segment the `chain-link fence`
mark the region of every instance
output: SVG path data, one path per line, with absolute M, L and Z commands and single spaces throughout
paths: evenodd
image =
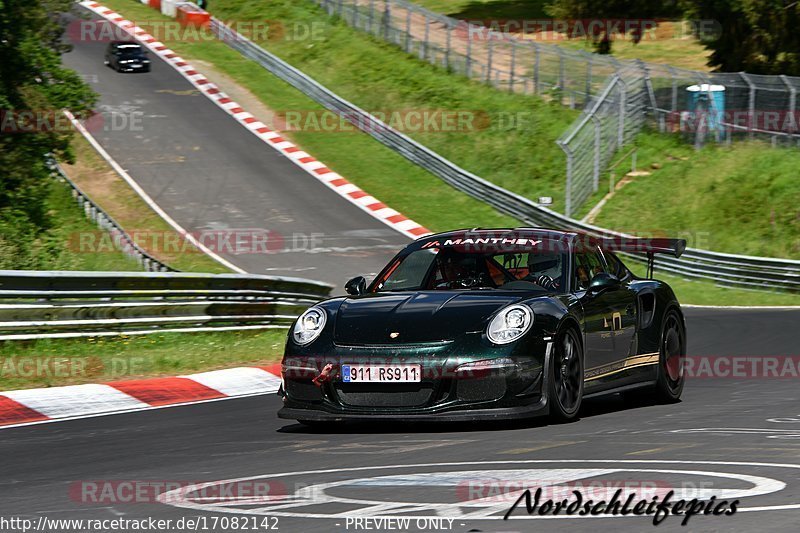
M 710 139 L 719 142 L 759 138 L 768 140 L 775 146 L 800 146 L 800 115 L 797 111 L 797 93 L 800 88 L 800 78 L 732 73 L 707 73 L 575 51 L 533 40 L 530 35 L 504 33 L 432 12 L 405 0 L 313 0 L 330 14 L 338 16 L 352 26 L 398 46 L 421 59 L 476 80 L 486 82 L 504 90 L 540 95 L 572 107 L 582 107 L 584 112 L 557 142 L 567 156 L 566 216 L 572 216 L 599 187 L 600 176 L 617 150 L 634 139 L 648 121 L 661 131 L 680 134 L 699 147 Z

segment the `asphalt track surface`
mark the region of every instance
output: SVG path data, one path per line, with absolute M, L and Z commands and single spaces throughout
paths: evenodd
M 800 506 L 800 378 L 739 379 L 718 377 L 688 380 L 682 402 L 671 405 L 626 404 L 618 395 L 585 403 L 578 422 L 550 426 L 544 418 L 516 424 L 346 425 L 334 432 L 314 430 L 275 417 L 281 401 L 271 395 L 0 430 L 0 518 L 52 519 L 173 519 L 202 517 L 211 528 L 214 518 L 257 517 L 256 530 L 219 521 L 215 530 L 263 531 L 277 523 L 280 532 L 354 531 L 353 518 L 411 517 L 409 531 L 645 531 L 653 527 L 649 517 L 543 519 L 526 517 L 519 509 L 507 523 L 499 519 L 515 498 L 517 485 L 572 483 L 590 497 L 604 496 L 621 484 L 644 498 L 673 489 L 684 495 L 694 490 L 740 498 L 740 512 L 730 517 L 695 517 L 683 528 L 678 517 L 668 517 L 657 531 L 797 531 Z M 101 141 L 181 223 L 193 228 L 264 223 L 247 187 L 253 186 L 262 200 L 290 218 L 308 212 L 308 204 L 281 204 L 307 188 L 323 194 L 313 182 L 291 187 L 291 181 L 306 179 L 239 131 L 239 127 L 199 96 L 179 96 L 169 91 L 186 91 L 186 84 L 164 65 L 156 64 L 153 76 L 122 77 L 98 67 L 99 49 L 81 45 L 69 56 L 68 65 L 97 76 L 107 105 L 146 105 L 148 115 L 169 117 L 138 141 L 115 133 L 103 134 Z M 799 311 L 686 309 L 690 356 L 800 357 Z M 169 482 L 179 484 L 213 482 L 204 494 L 188 491 L 155 502 L 148 491 L 132 499 L 122 481 Z M 381 229 L 342 204 L 342 221 L 330 235 Z M 162 154 L 182 154 L 179 146 L 203 145 L 204 149 L 191 164 L 170 164 Z M 267 485 L 276 499 L 256 502 L 241 497 L 246 490 L 263 490 Z M 270 187 L 285 173 L 292 176 L 288 190 Z M 437 529 L 435 522 L 416 523 L 418 517 L 453 519 Z M 215 482 L 256 476 L 256 481 L 224 486 Z M 222 501 L 217 497 L 232 486 L 239 497 Z M 304 265 L 302 254 L 293 254 L 285 266 Z M 314 266 L 338 261 L 336 256 L 307 262 Z M 201 127 L 193 120 L 202 108 L 203 121 L 215 120 Z M 241 172 L 241 180 L 230 186 L 225 182 Z M 253 210 L 242 214 L 241 198 Z M 151 134 L 157 137 L 150 146 L 142 139 Z M 111 491 L 96 493 L 91 483 Z M 177 107 L 196 112 L 172 114 Z M 373 523 L 374 531 L 393 530 Z M 50 525 L 49 531 L 73 530 Z M 220 184 L 215 171 L 227 177 Z M 171 531 L 195 530 L 170 526 Z M 237 154 L 225 160 L 228 149 Z
M 599 528 L 621 531 L 645 531 L 653 527 L 648 517 L 544 519 L 524 518 L 506 521 L 468 516 L 489 509 L 481 504 L 461 507 L 457 504 L 513 489 L 512 481 L 536 483 L 574 480 L 587 497 L 604 493 L 599 487 L 616 487 L 618 482 L 645 498 L 671 488 L 679 491 L 704 490 L 721 496 L 731 489 L 742 489 L 740 508 L 790 507 L 742 512 L 730 517 L 694 517 L 684 529 L 673 516 L 660 525 L 658 531 L 797 531 L 800 508 L 800 379 L 736 379 L 719 377 L 690 379 L 681 403 L 672 405 L 627 405 L 617 396 L 586 402 L 580 421 L 554 426 L 541 419 L 519 424 L 347 425 L 334 432 L 310 429 L 275 417 L 281 401 L 272 395 L 10 429 L 0 431 L 0 499 L 3 516 L 62 519 L 233 517 L 239 508 L 263 516 L 277 517 L 281 531 L 348 531 L 346 517 L 402 516 L 404 509 L 392 508 L 391 502 L 408 503 L 407 516 L 454 517 L 450 531 L 589 531 Z M 689 355 L 800 356 L 799 311 L 687 310 Z M 90 482 L 147 480 L 183 483 L 208 482 L 254 476 L 274 476 L 236 485 L 239 495 L 268 483 L 273 493 L 287 496 L 274 502 L 248 503 L 246 498 L 224 502 L 227 514 L 190 492 L 180 502 L 199 502 L 200 508 L 176 507 L 177 497 L 166 503 L 145 500 L 130 504 L 129 493 L 114 488 L 112 496 L 93 503 Z M 429 525 L 412 523 L 408 531 L 438 531 Z M 512 500 L 488 501 L 503 512 L 510 507 Z M 213 488 L 199 496 L 215 498 L 225 491 Z M 80 489 L 89 486 L 86 498 Z
M 251 230 L 265 230 L 274 238 L 268 248 L 276 253 L 251 253 L 252 247 L 229 248 L 220 240 L 214 251 L 241 268 L 251 273 L 304 277 L 332 283 L 340 287 L 353 276 L 376 274 L 398 250 L 410 242 L 408 238 L 354 206 L 257 138 L 198 91 L 173 68 L 151 53 L 152 69 L 150 73 L 120 74 L 103 65 L 106 42 L 76 38 L 69 41 L 75 48 L 64 56 L 65 65 L 79 72 L 101 96 L 98 108 L 106 118 L 103 127 L 91 132 L 106 150 L 172 218 L 188 231 L 195 233 L 219 231 L 247 236 Z

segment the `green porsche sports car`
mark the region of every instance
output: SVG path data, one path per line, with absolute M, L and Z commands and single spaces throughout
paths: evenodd
M 348 295 L 323 301 L 305 311 L 291 327 L 282 364 L 282 407 L 278 416 L 310 424 L 346 420 L 477 420 L 522 418 L 545 414 L 564 421 L 577 417 L 583 398 L 617 392 L 643 394 L 664 402 L 678 401 L 684 386 L 683 361 L 686 349 L 686 328 L 680 305 L 667 283 L 633 275 L 616 253 L 645 254 L 651 275 L 654 253 L 669 253 L 678 258 L 685 248 L 685 240 L 597 239 L 584 234 L 531 228 L 462 230 L 420 238 L 401 251 L 368 286 L 363 276 L 352 279 L 345 286 Z

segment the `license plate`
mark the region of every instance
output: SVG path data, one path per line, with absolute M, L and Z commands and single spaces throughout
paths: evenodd
M 409 383 L 421 381 L 421 365 L 342 365 L 341 369 L 342 381 L 350 383 L 384 382 Z

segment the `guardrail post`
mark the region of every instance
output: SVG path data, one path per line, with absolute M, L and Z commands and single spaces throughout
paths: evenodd
M 511 75 L 510 73 L 509 91 L 512 92 L 514 91 L 515 83 L 516 53 L 516 49 L 517 45 L 515 39 L 511 39 L 511 63 L 510 67 Z
M 539 95 L 540 93 L 540 73 L 541 55 L 541 51 L 540 47 L 538 43 L 534 43 L 535 52 L 534 73 L 534 94 Z
M 429 45 L 430 23 L 428 17 L 427 12 L 423 12 L 424 18 L 425 29 L 424 38 L 423 55 L 422 59 L 427 61 L 429 55 L 428 51 Z
M 448 20 L 446 23 L 446 41 L 445 64 L 445 68 L 449 70 L 451 66 L 451 38 L 452 40 L 450 23 Z
M 368 27 L 367 32 L 370 33 L 374 33 L 373 30 L 374 15 L 375 7 L 375 0 L 370 0 L 369 6 Z
M 619 115 L 618 134 L 618 148 L 624 146 L 624 138 L 627 109 L 627 85 L 618 78 L 617 84 L 620 89 Z
M 589 101 L 591 93 L 591 89 L 593 72 L 593 55 L 589 55 L 587 59 L 587 67 L 586 82 L 585 95 L 584 106 Z
M 471 79 L 472 67 L 472 33 L 471 29 L 472 25 L 468 22 L 465 21 L 467 37 L 466 50 L 466 64 L 465 68 L 467 77 Z
M 667 66 L 667 71 L 669 72 L 672 83 L 671 105 L 671 109 L 670 111 L 673 117 L 678 113 L 678 82 L 675 73 L 674 68 Z
M 749 107 L 748 126 L 747 124 L 750 139 L 754 138 L 754 132 L 753 123 L 755 119 L 756 90 L 756 86 L 752 82 L 746 73 L 742 72 L 741 71 L 740 76 L 749 87 Z
M 602 135 L 602 124 L 599 118 L 596 114 L 592 114 L 591 118 L 594 126 L 594 142 L 593 165 L 593 191 L 596 192 L 599 187 L 599 181 L 601 170 Z
M 796 99 L 797 93 L 796 88 L 792 85 L 787 76 L 781 75 L 780 77 L 788 89 L 790 94 L 789 108 L 789 112 L 792 117 L 791 124 L 795 127 L 793 127 L 791 132 L 792 134 L 796 133 L 797 129 L 796 116 Z
M 411 31 L 411 24 L 412 10 L 407 7 L 406 10 L 406 53 L 410 54 L 412 50 L 411 45 L 413 41 Z
M 355 1 L 352 5 L 352 15 L 351 24 L 354 28 L 358 29 L 358 17 L 359 19 L 358 10 L 358 5 Z
M 389 0 L 384 0 L 384 8 L 382 18 L 382 29 L 384 38 L 387 42 L 391 41 L 391 31 L 392 27 L 391 22 L 391 5 Z
M 569 218 L 572 214 L 572 190 L 573 168 L 573 155 L 571 149 L 563 142 L 559 140 L 557 143 L 567 157 L 566 168 L 565 209 L 565 215 Z
M 491 84 L 492 71 L 493 55 L 493 45 L 494 43 L 492 33 L 494 33 L 490 30 L 486 33 L 488 40 L 487 61 L 487 65 L 486 80 L 487 84 Z

